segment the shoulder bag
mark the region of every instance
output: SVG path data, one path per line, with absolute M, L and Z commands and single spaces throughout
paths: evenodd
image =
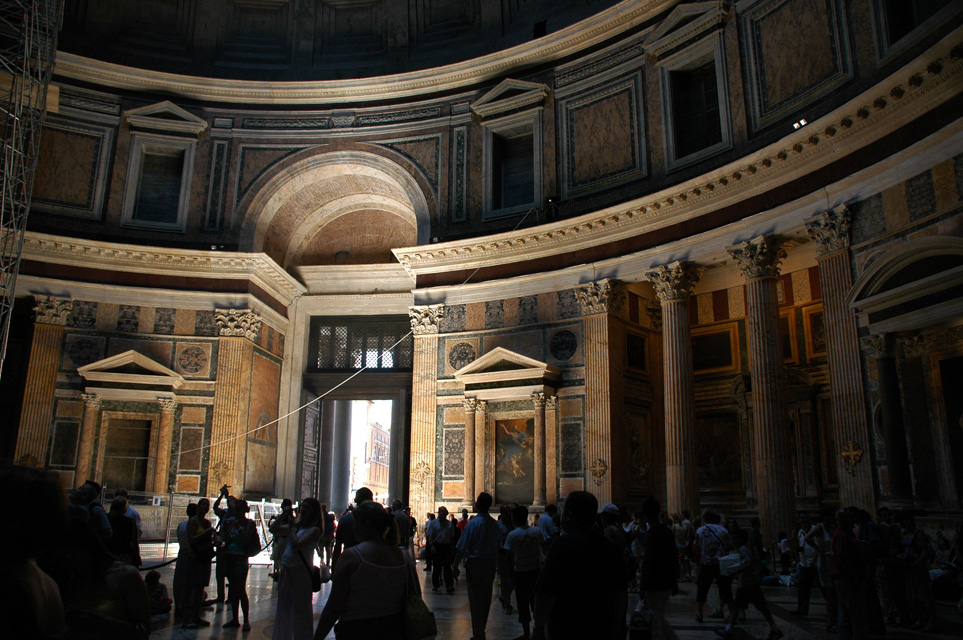
M 405 606 L 404 607 L 405 625 L 405 640 L 419 640 L 435 638 L 438 632 L 434 614 L 429 609 L 417 590 L 412 573 L 412 569 L 406 553 L 405 554 L 407 570 Z
M 319 592 L 321 588 L 322 583 L 327 582 L 330 578 L 330 573 L 325 565 L 323 575 L 321 568 L 308 564 L 300 549 L 297 552 L 311 578 L 312 592 Z

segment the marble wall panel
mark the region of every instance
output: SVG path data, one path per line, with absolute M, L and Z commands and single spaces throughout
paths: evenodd
M 555 365 L 571 365 L 581 363 L 583 359 L 583 342 L 582 327 L 578 325 L 570 325 L 554 329 L 550 329 L 547 333 L 547 355 L 546 362 Z
M 199 492 L 200 482 L 200 475 L 184 475 L 178 474 L 176 480 L 176 487 L 175 491 L 178 493 L 196 494 Z
M 433 190 L 437 193 L 441 171 L 441 135 L 434 135 L 381 142 L 380 145 L 390 148 L 400 153 L 410 160 L 423 171 Z
M 278 415 L 279 390 L 281 369 L 280 364 L 255 352 L 253 359 L 253 369 L 248 430 L 258 429 L 252 433 L 249 438 L 275 445 L 277 444 L 278 425 L 275 421 Z M 257 428 L 269 423 L 274 423 L 262 428 Z M 260 474 L 260 469 L 255 471 Z
M 175 310 L 172 308 L 155 308 L 153 332 L 157 334 L 168 335 L 173 335 L 175 323 Z
M 504 301 L 499 300 L 485 302 L 485 329 L 495 329 L 504 327 Z
M 194 332 L 196 315 L 195 311 L 187 309 L 176 309 L 174 319 L 174 333 L 177 335 L 194 335 Z
M 465 331 L 467 323 L 467 316 L 466 305 L 453 305 L 445 307 L 443 316 L 439 324 L 439 329 L 440 333 L 449 333 Z
M 113 338 L 109 340 L 107 357 L 111 356 L 132 350 L 145 356 L 166 367 L 171 368 L 171 362 L 173 350 L 173 342 L 165 340 L 146 340 L 117 338 Z
M 900 183 L 883 191 L 882 194 L 886 231 L 894 231 L 908 225 L 910 221 L 910 216 L 908 203 L 906 195 L 906 183 Z
M 697 312 L 697 324 L 707 324 L 715 321 L 714 314 L 712 292 L 696 295 L 695 297 Z
M 560 473 L 576 473 L 583 470 L 583 440 L 582 436 L 583 426 L 581 422 L 564 422 L 559 426 L 560 460 Z
M 726 291 L 728 300 L 729 318 L 741 318 L 746 316 L 745 295 L 744 286 L 739 285 L 737 286 L 728 288 Z
M 443 463 L 442 474 L 445 476 L 464 476 L 465 433 L 464 429 L 444 429 L 443 442 Z
M 156 311 L 155 307 L 141 307 L 138 316 L 138 325 L 136 331 L 139 333 L 153 333 L 155 321 Z
M 533 295 L 531 296 L 524 296 L 518 299 L 518 324 L 522 325 L 531 324 L 536 324 L 539 320 L 539 296 Z
M 906 194 L 909 216 L 912 221 L 917 221 L 936 212 L 937 208 L 936 192 L 934 187 L 932 171 L 927 171 L 909 179 L 906 183 Z
M 866 199 L 849 204 L 852 215 L 851 235 L 853 245 L 865 242 L 885 233 L 886 229 L 886 216 L 884 208 L 884 202 L 882 194 L 876 194 Z
M 140 308 L 136 306 L 126 305 L 119 305 L 116 330 L 120 332 L 131 333 L 137 332 L 139 328 L 139 318 Z
M 98 303 L 79 300 L 75 300 L 72 306 L 71 315 L 67 323 L 67 327 L 80 328 L 94 328 L 97 319 L 98 311 Z
M 485 336 L 483 340 L 483 352 L 487 353 L 498 347 L 506 349 L 537 360 L 544 361 L 543 348 L 543 336 L 541 331 L 523 331 L 516 333 L 502 333 Z
M 219 333 L 214 317 L 214 310 L 202 310 L 195 313 L 194 335 L 201 336 L 217 336 Z
M 508 327 L 518 326 L 519 322 L 519 298 L 511 298 L 503 301 L 503 326 Z
M 478 303 L 470 303 L 466 305 L 466 314 L 465 329 L 469 331 L 485 329 L 486 311 L 486 302 L 480 302 Z
M 241 144 L 238 151 L 238 165 L 235 171 L 236 179 L 235 202 L 239 202 L 243 197 L 250 186 L 256 180 L 272 166 L 284 158 L 304 148 L 303 146 L 276 145 L 245 145 Z
M 581 491 L 585 490 L 585 483 L 584 478 L 579 477 L 577 478 L 560 478 L 559 483 L 559 494 L 560 502 L 572 492 L 575 491 Z
M 100 219 L 103 213 L 106 179 L 113 142 L 113 129 L 94 125 L 63 122 L 55 117 L 48 117 L 43 128 L 31 202 L 31 206 L 39 211 L 57 213 L 94 219 Z
M 794 304 L 798 305 L 807 303 L 812 301 L 811 294 L 812 288 L 810 282 L 810 273 L 808 269 L 804 269 L 790 273 L 791 279 Z
M 460 406 L 447 407 L 443 409 L 443 425 L 464 425 L 466 420 L 466 413 L 464 407 L 460 405 Z
M 554 319 L 568 319 L 581 317 L 582 313 L 581 306 L 577 299 L 573 290 L 557 291 L 557 305 L 556 309 L 557 315 Z
M 55 412 L 55 416 L 59 418 L 75 418 L 80 419 L 83 414 L 84 405 L 82 401 L 60 400 L 57 404 Z
M 936 206 L 938 210 L 943 210 L 960 202 L 960 195 L 957 190 L 956 179 L 954 172 L 954 164 L 953 160 L 948 160 L 935 166 L 932 170 L 933 182 L 936 201 Z
M 561 418 L 581 418 L 584 414 L 584 399 L 581 397 L 577 397 L 573 398 L 562 398 L 560 401 L 560 412 L 559 414 Z
M 537 294 L 537 307 L 536 309 L 538 322 L 550 322 L 558 319 L 558 296 L 557 292 L 549 292 L 545 293 Z
M 276 447 L 263 442 L 248 439 L 247 448 L 244 491 L 271 495 L 274 491 L 274 472 L 276 465 Z
M 207 408 L 202 406 L 183 406 L 181 410 L 181 415 L 180 420 L 182 424 L 205 424 L 207 417 Z
M 443 490 L 442 494 L 444 499 L 449 500 L 459 501 L 463 500 L 465 490 L 463 481 L 445 481 L 441 484 L 443 485 Z M 453 511 L 453 508 L 449 506 L 449 511 Z
M 61 370 L 74 370 L 80 367 L 102 359 L 106 348 L 106 339 L 100 336 L 92 336 L 75 333 L 68 333 L 65 338 L 65 342 L 61 366 Z
M 119 314 L 119 305 L 108 303 L 98 303 L 94 324 L 94 328 L 100 331 L 115 331 L 117 327 L 117 323 Z

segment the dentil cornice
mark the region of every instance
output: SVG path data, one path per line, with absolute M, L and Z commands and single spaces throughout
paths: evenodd
M 906 66 L 851 101 L 759 151 L 696 178 L 648 196 L 576 218 L 527 229 L 465 240 L 392 250 L 400 262 L 412 276 L 467 270 L 556 256 L 626 239 L 689 220 L 779 188 L 876 142 L 960 94 L 963 75 L 963 27 L 958 28 Z
M 139 273 L 221 280 L 250 280 L 284 304 L 289 305 L 298 297 L 306 292 L 306 288 L 265 254 L 168 249 L 77 239 L 30 232 L 26 232 L 22 255 L 24 259 L 45 263 L 124 272 L 135 271 Z

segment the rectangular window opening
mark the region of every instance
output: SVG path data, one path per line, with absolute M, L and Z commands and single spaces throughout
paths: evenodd
M 185 156 L 185 151 L 181 149 L 156 148 L 145 150 L 142 160 L 140 178 L 132 216 L 133 220 L 141 222 L 172 224 L 177 224 Z
M 670 71 L 669 75 L 672 106 L 673 130 L 676 158 L 682 158 L 722 142 L 722 132 L 715 64 L 714 59 L 693 68 Z

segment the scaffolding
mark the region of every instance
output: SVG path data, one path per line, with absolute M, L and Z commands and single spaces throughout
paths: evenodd
M 64 0 L 4 0 L 0 5 L 0 139 L 3 143 L 0 158 L 0 257 L 0 374 L 5 360 L 16 287 L 39 147 L 41 130 L 48 104 L 48 89 L 52 73 Z

